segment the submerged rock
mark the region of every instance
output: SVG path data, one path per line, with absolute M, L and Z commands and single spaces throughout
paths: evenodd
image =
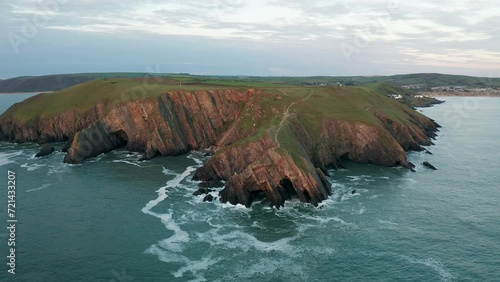
M 428 168 L 433 170 L 437 170 L 437 168 L 433 166 L 433 165 L 426 161 L 426 162 L 423 163 L 424 166 Z
M 35 156 L 37 158 L 38 158 L 42 157 L 47 156 L 53 153 L 55 149 L 51 146 L 48 144 L 43 144 L 39 151 Z
M 215 192 L 215 190 L 205 188 L 201 188 L 199 189 L 192 194 L 195 196 L 197 196 L 210 193 L 213 192 Z
M 208 195 L 204 197 L 203 202 L 211 202 L 215 199 L 214 198 L 211 194 L 208 194 Z

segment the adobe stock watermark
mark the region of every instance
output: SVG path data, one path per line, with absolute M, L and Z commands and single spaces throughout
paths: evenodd
M 458 98 L 457 99 L 449 102 L 450 104 L 444 111 L 440 111 L 440 115 L 436 115 L 436 122 L 444 127 L 438 134 L 438 139 L 446 140 L 460 134 L 461 131 L 467 123 L 469 119 L 472 119 L 481 109 L 481 96 L 460 96 L 458 97 L 449 97 L 452 99 Z M 478 85 L 493 85 L 493 76 L 489 75 L 488 77 L 481 78 Z M 456 150 L 452 142 L 439 142 L 439 146 L 447 150 Z M 447 101 L 444 105 L 448 103 Z
M 443 112 L 442 118 L 447 124 L 451 124 L 451 129 L 456 130 L 460 128 L 465 120 L 471 118 L 474 113 L 479 109 L 479 96 L 467 96 L 459 103 L 453 105 L 453 108 L 447 110 Z M 486 88 L 493 83 L 493 76 L 490 74 L 488 77 L 480 78 L 480 82 L 479 84 Z
M 246 5 L 246 2 L 242 0 L 220 0 L 215 3 L 215 7 L 216 11 L 215 10 L 216 19 L 219 20 L 227 20 L 229 14 L 230 16 L 236 9 L 245 5 Z
M 339 47 L 341 50 L 344 57 L 348 63 L 352 63 L 352 55 L 359 54 L 362 50 L 367 48 L 374 40 L 375 36 L 387 33 L 387 29 L 393 20 L 395 15 L 399 14 L 401 10 L 401 6 L 399 1 L 393 1 L 388 3 L 386 8 L 384 10 L 384 15 L 381 16 L 369 22 L 360 30 L 359 29 L 357 33 L 351 40 L 342 42 L 340 43 Z
M 113 278 L 108 281 L 110 282 L 130 282 L 134 281 L 135 277 L 128 275 L 125 268 L 123 268 L 120 273 L 114 269 L 111 272 Z
M 34 38 L 38 35 L 43 28 L 45 28 L 49 21 L 55 17 L 60 9 L 61 3 L 65 0 L 42 0 L 37 3 L 37 12 L 19 19 L 21 20 L 21 22 L 19 31 L 15 32 L 12 31 L 7 33 L 7 37 L 15 54 L 19 54 L 22 46 L 26 45 Z

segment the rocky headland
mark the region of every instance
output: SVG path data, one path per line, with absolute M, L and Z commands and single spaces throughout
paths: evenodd
M 285 85 L 253 85 L 252 87 L 219 83 L 214 85 L 146 84 L 142 81 L 126 79 L 115 80 L 99 79 L 55 92 L 38 95 L 12 107 L 0 117 L 0 140 L 19 143 L 32 142 L 41 143 L 66 142 L 64 162 L 74 164 L 125 146 L 130 151 L 144 153 L 144 160 L 159 156 L 177 156 L 194 150 L 204 151 L 212 157 L 195 172 L 194 179 L 200 181 L 202 187 L 212 187 L 216 183 L 225 185 L 220 192 L 220 201 L 250 206 L 254 200 L 265 198 L 272 207 L 282 207 L 286 201 L 294 197 L 303 202 L 316 205 L 331 195 L 331 186 L 326 177 L 327 169 L 341 167 L 343 160 L 387 166 L 413 167 L 407 161 L 405 152 L 411 150 L 423 150 L 422 145 L 431 145 L 439 126 L 434 121 L 381 93 L 380 87 L 324 87 L 310 88 Z

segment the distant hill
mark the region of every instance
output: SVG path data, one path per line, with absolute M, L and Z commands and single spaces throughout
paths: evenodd
M 83 73 L 79 74 L 61 74 L 41 76 L 25 76 L 2 80 L 0 80 L 0 93 L 32 92 L 47 91 L 55 91 L 63 89 L 99 78 L 140 78 L 149 76 L 153 76 L 145 73 Z M 158 74 L 154 76 L 170 75 L 168 74 Z
M 302 77 L 262 77 L 240 76 L 201 76 L 185 74 L 176 74 L 160 73 L 156 74 L 138 73 L 83 73 L 81 74 L 64 74 L 41 76 L 29 76 L 0 80 L 0 93 L 55 91 L 59 90 L 98 78 L 131 78 L 154 77 L 168 77 L 177 78 L 181 77 L 185 82 L 194 81 L 197 83 L 208 83 L 215 80 L 222 79 L 234 81 L 236 83 L 256 82 L 269 83 L 280 83 L 306 86 L 317 85 L 321 85 L 330 86 L 339 84 L 349 86 L 383 82 L 393 83 L 401 86 L 408 85 L 422 89 L 427 89 L 433 87 L 464 86 L 470 88 L 482 87 L 495 88 L 500 88 L 500 78 L 490 78 L 428 73 L 387 76 L 368 76 L 334 77 L 324 76 Z

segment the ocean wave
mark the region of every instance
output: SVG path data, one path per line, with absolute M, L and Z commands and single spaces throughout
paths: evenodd
M 413 264 L 419 264 L 424 265 L 432 269 L 437 272 L 440 277 L 441 281 L 452 281 L 454 277 L 452 274 L 440 260 L 431 257 L 422 259 L 420 259 L 403 255 L 401 257 L 405 260 Z
M 24 164 L 19 167 L 24 168 L 26 168 L 28 172 L 31 172 L 43 167 L 48 166 L 44 164 L 32 164 L 30 165 L 27 163 Z
M 0 159 L 0 167 L 11 163 L 13 163 L 15 162 L 8 159 Z
M 182 277 L 183 274 L 188 271 L 196 275 L 198 270 L 204 269 L 204 265 L 208 265 L 203 260 L 199 262 L 192 262 L 185 256 L 181 254 L 184 249 L 184 246 L 190 241 L 190 237 L 188 233 L 182 229 L 180 225 L 173 219 L 173 212 L 165 213 L 159 213 L 153 212 L 153 209 L 168 198 L 167 191 L 174 188 L 181 186 L 181 182 L 185 180 L 195 171 L 198 166 L 202 164 L 202 161 L 192 155 L 188 157 L 192 159 L 196 162 L 196 165 L 189 166 L 183 173 L 177 174 L 174 179 L 167 181 L 166 185 L 157 190 L 158 195 L 157 198 L 150 201 L 143 207 L 141 211 L 146 214 L 159 218 L 164 225 L 166 229 L 172 231 L 174 234 L 168 238 L 164 239 L 153 245 L 145 252 L 149 254 L 157 255 L 160 260 L 166 262 L 178 262 L 185 263 L 187 266 L 182 267 L 173 274 L 176 277 Z M 164 167 L 162 171 L 166 171 Z M 201 275 L 199 278 L 202 279 Z
M 177 173 L 168 169 L 163 166 L 162 169 L 162 173 L 168 176 L 171 175 L 176 175 Z
M 172 213 L 168 214 L 164 214 L 160 216 L 162 222 L 166 228 L 175 234 L 170 237 L 162 240 L 157 244 L 164 249 L 179 253 L 183 251 L 183 243 L 186 243 L 190 241 L 189 234 L 185 231 L 181 229 L 180 225 L 176 224 L 175 220 L 172 219 Z
M 88 163 L 91 163 L 100 162 L 102 158 L 103 158 L 107 155 L 105 154 L 101 154 L 97 156 L 89 159 L 85 161 Z
M 111 162 L 116 163 L 123 163 L 136 166 L 137 167 L 143 167 L 137 163 L 131 162 L 132 161 L 122 160 L 114 160 Z
M 11 163 L 15 163 L 16 162 L 12 159 L 19 156 L 23 154 L 24 153 L 24 149 L 20 151 L 9 153 L 0 153 L 0 167 Z
M 221 229 L 214 229 L 204 233 L 198 233 L 198 239 L 204 242 L 210 242 L 212 246 L 221 246 L 225 249 L 238 249 L 244 252 L 247 252 L 251 250 L 255 250 L 263 253 L 276 252 L 283 253 L 291 257 L 296 255 L 296 248 L 290 244 L 290 242 L 297 239 L 297 235 L 280 239 L 270 242 L 261 241 L 251 234 L 239 230 L 227 232 L 221 228 Z M 225 232 L 218 232 L 222 230 Z
M 215 264 L 217 269 L 223 264 L 233 268 L 237 277 L 248 277 L 257 273 L 258 276 L 278 271 L 291 264 L 298 265 L 302 255 L 312 252 L 325 255 L 325 248 L 303 248 L 298 241 L 319 226 L 325 226 L 341 228 L 357 228 L 355 224 L 350 223 L 337 216 L 325 213 L 325 209 L 335 209 L 336 200 L 332 196 L 317 208 L 297 200 L 287 201 L 284 207 L 278 210 L 256 202 L 249 209 L 242 205 L 235 205 L 215 201 L 210 205 L 201 205 L 203 197 L 192 197 L 192 192 L 197 189 L 197 182 L 190 179 L 191 174 L 204 162 L 195 154 L 188 156 L 196 163 L 186 168 L 183 173 L 176 173 L 162 166 L 162 174 L 173 175 L 173 179 L 166 182 L 165 186 L 159 188 L 157 197 L 149 202 L 142 208 L 142 212 L 160 219 L 170 236 L 153 243 L 144 253 L 155 256 L 162 262 L 173 264 L 169 266 L 172 275 L 176 278 L 184 277 L 201 281 L 206 279 L 202 276 Z M 159 212 L 155 210 L 161 203 L 174 198 L 181 199 L 183 207 L 176 208 L 177 203 L 172 203 L 167 212 Z M 240 266 L 234 262 L 250 252 L 260 254 L 249 260 L 247 264 Z M 297 265 L 293 271 L 288 271 L 283 277 L 297 277 L 304 274 Z M 199 247 L 208 249 L 203 256 L 191 257 L 191 252 Z M 271 218 L 283 223 L 285 227 L 276 229 L 265 218 Z M 234 255 L 231 259 L 217 256 L 222 251 L 230 250 Z M 341 184 L 337 184 L 342 191 L 351 193 L 353 189 Z M 332 255 L 337 252 L 330 247 L 327 254 Z M 363 206 L 357 213 L 365 213 Z M 218 197 L 218 191 L 209 193 Z M 267 259 L 273 257 L 268 261 L 264 261 L 260 258 Z M 191 226 L 197 226 L 196 231 Z
M 378 221 L 380 225 L 379 224 L 379 229 L 391 230 L 395 230 L 398 229 L 399 224 L 397 223 L 392 222 L 388 220 L 384 220 L 380 219 Z
M 353 175 L 345 177 L 349 179 L 349 181 L 353 182 L 366 181 L 373 177 L 370 175 Z
M 414 183 L 418 183 L 419 182 L 411 178 L 405 178 L 404 180 L 408 182 Z
M 341 219 L 341 218 L 334 216 L 330 217 L 312 216 L 305 216 L 302 218 L 309 220 L 315 221 L 322 224 L 325 224 L 333 221 L 344 225 L 354 225 L 349 223 L 348 223 Z
M 256 281 L 270 281 L 268 277 L 274 277 L 273 281 L 307 281 L 306 271 L 303 266 L 290 258 L 282 257 L 272 258 L 264 257 L 262 258 L 258 258 L 254 261 L 245 259 L 245 264 L 239 266 L 234 273 L 227 275 L 216 281 L 246 281 L 251 277 Z M 293 267 L 289 266 L 293 265 Z
M 52 185 L 50 184 L 45 184 L 40 187 L 32 189 L 25 191 L 27 193 L 35 191 L 42 190 Z
M 189 272 L 193 274 L 197 279 L 190 281 L 206 281 L 206 280 L 203 276 L 199 274 L 199 271 L 204 270 L 206 270 L 213 265 L 217 263 L 221 260 L 220 258 L 214 259 L 211 257 L 206 257 L 198 261 L 190 261 L 185 265 L 187 266 L 182 267 L 177 271 L 173 273 L 174 277 L 177 278 L 181 278 L 187 272 Z

